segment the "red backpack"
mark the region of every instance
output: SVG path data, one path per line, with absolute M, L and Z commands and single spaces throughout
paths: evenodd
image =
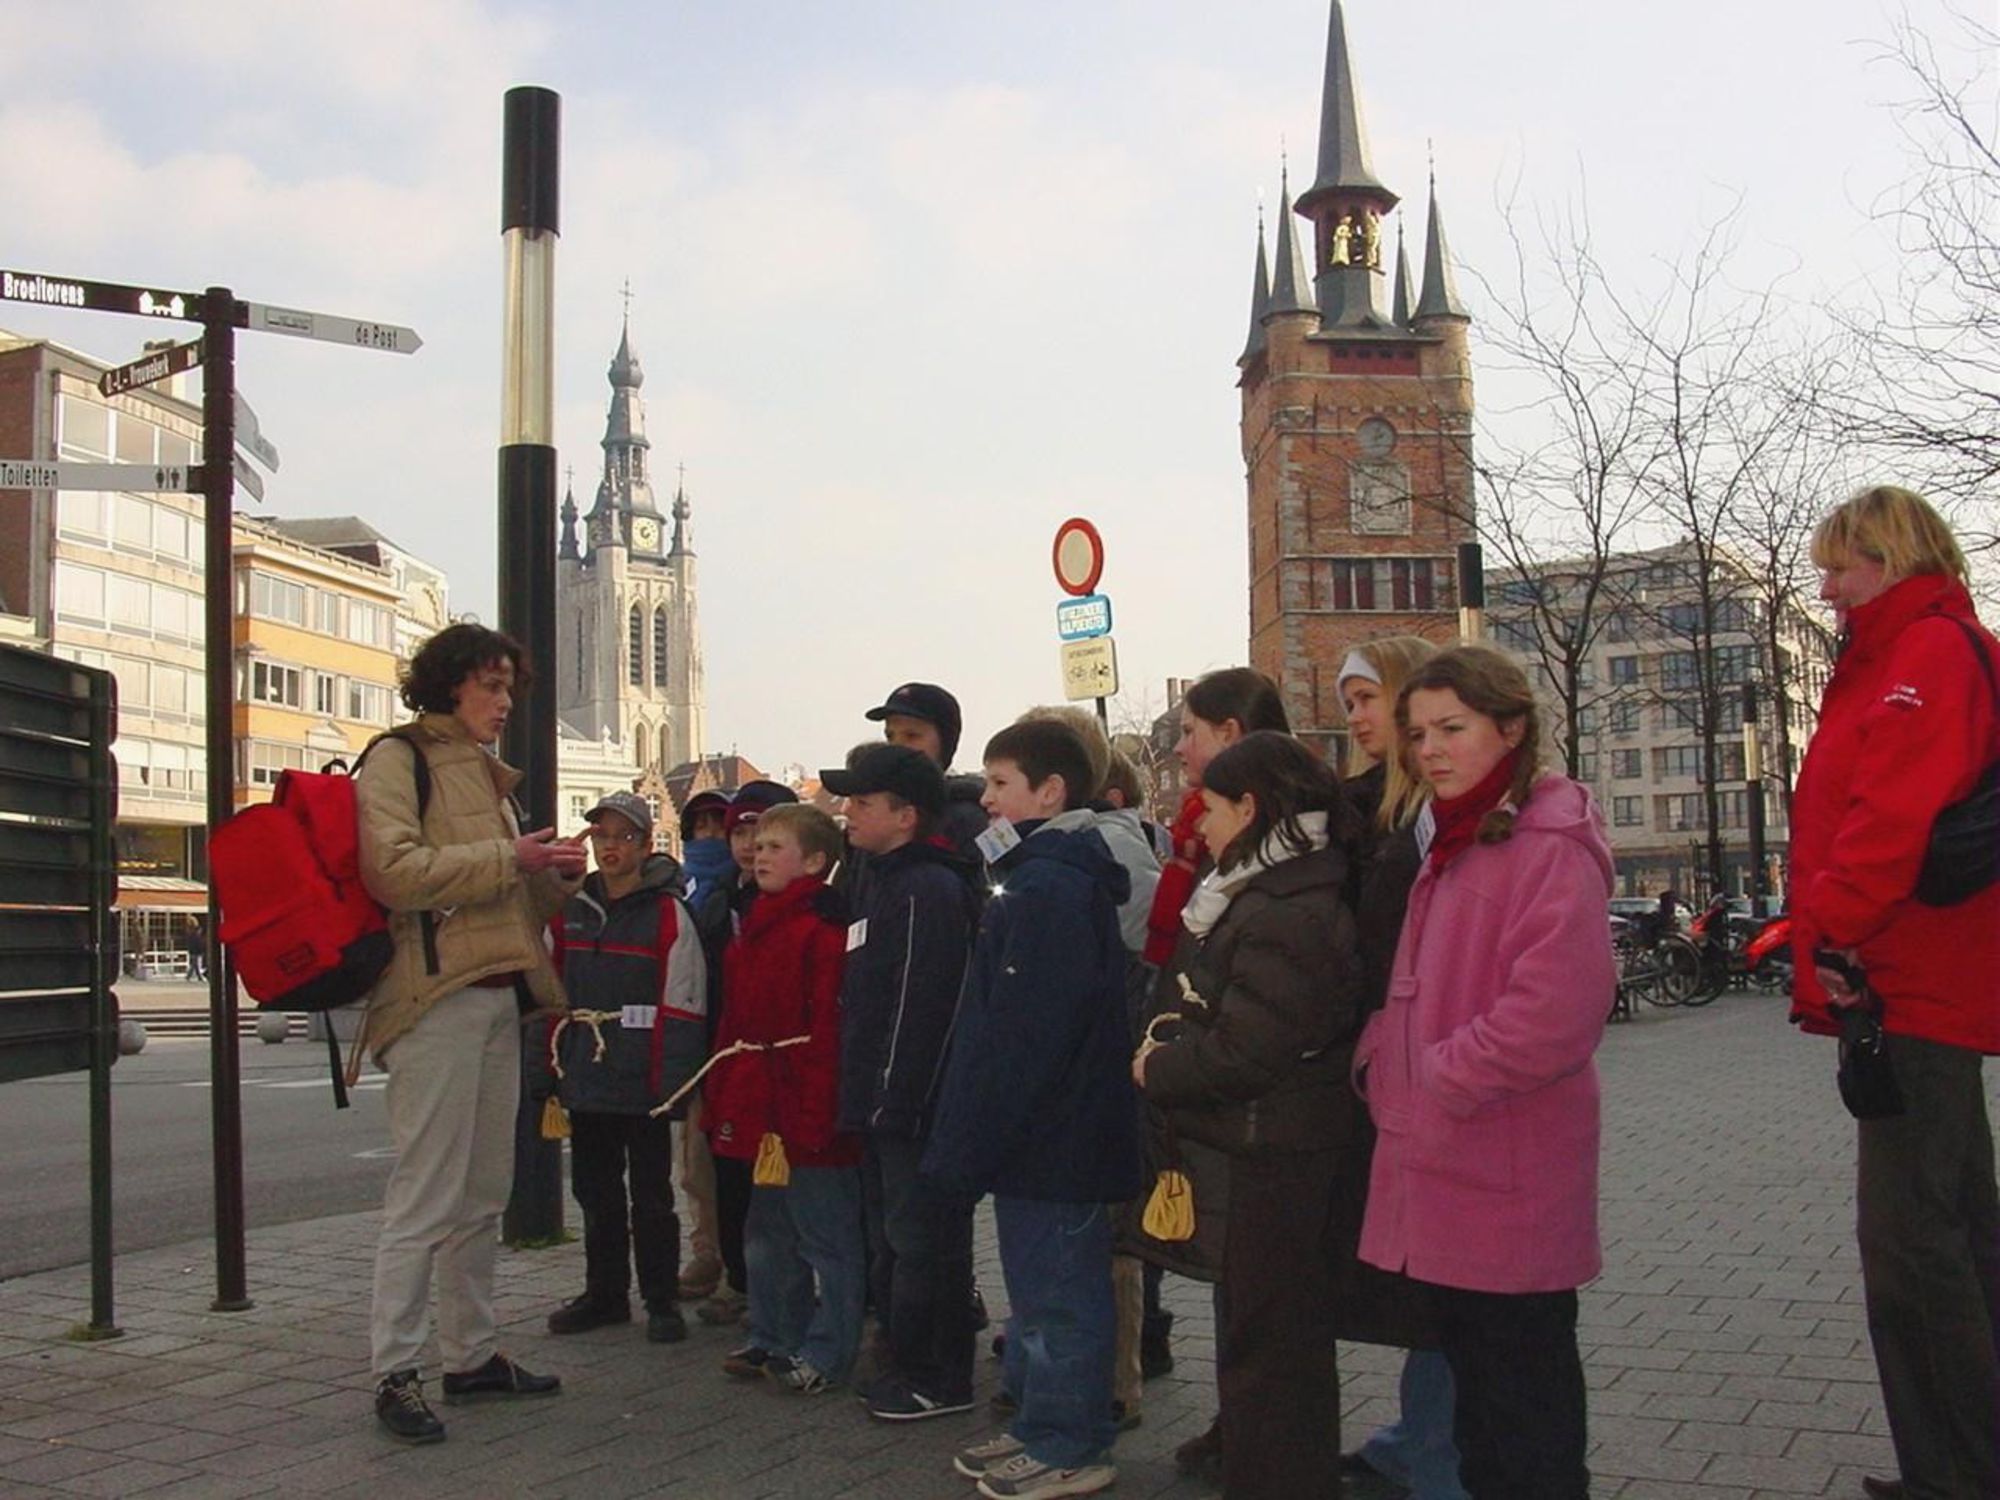
M 281 772 L 270 803 L 238 812 L 211 835 L 208 867 L 220 915 L 219 938 L 228 947 L 245 990 L 263 1011 L 316 1012 L 347 1006 L 365 998 L 389 963 L 393 952 L 386 913 L 366 890 L 359 872 L 357 806 L 352 773 L 330 769 L 323 773 Z M 394 730 L 371 741 L 361 759 L 385 738 L 404 738 L 413 751 L 419 819 L 429 801 L 430 775 L 425 756 L 404 730 Z

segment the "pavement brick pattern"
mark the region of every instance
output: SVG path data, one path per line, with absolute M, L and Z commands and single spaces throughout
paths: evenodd
M 392 1496 L 683 1497 L 694 1500 L 966 1497 L 971 1486 L 949 1473 L 949 1454 L 989 1430 L 984 1414 L 900 1427 L 873 1424 L 846 1394 L 800 1399 L 724 1378 L 717 1367 L 734 1334 L 700 1327 L 683 1346 L 648 1346 L 640 1324 L 556 1341 L 540 1331 L 547 1311 L 581 1287 L 581 1247 L 504 1254 L 499 1285 L 508 1346 L 534 1368 L 560 1372 L 568 1389 L 556 1400 L 443 1408 L 449 1442 L 406 1450 L 380 1436 L 372 1419 L 365 1330 L 374 1218 L 364 1213 L 254 1233 L 250 1246 L 251 1312 L 213 1314 L 211 1255 L 202 1243 L 129 1256 L 117 1264 L 118 1341 L 73 1344 L 64 1332 L 89 1316 L 86 1266 L 0 1283 L 0 1493 L 11 1496 Z M 1768 1500 L 1799 1495 L 1858 1496 L 1860 1474 L 1893 1468 L 1863 1321 L 1851 1227 L 1852 1128 L 1833 1095 L 1831 1045 L 1792 1034 L 1779 999 L 1731 995 L 1704 1011 L 1649 1013 L 1612 1030 L 1600 1055 L 1605 1087 L 1605 1274 L 1582 1299 L 1596 1495 L 1624 1500 Z M 1143 1425 L 1118 1442 L 1119 1494 L 1192 1500 L 1209 1489 L 1173 1473 L 1170 1450 L 1204 1426 L 1213 1410 L 1212 1327 L 1204 1288 L 1170 1279 L 1178 1368 L 1147 1388 Z M 1394 1412 L 1395 1352 L 1344 1346 L 1346 1446 Z M 1004 1299 L 989 1220 L 982 1221 L 980 1280 L 997 1312 Z M 981 1399 L 992 1392 L 998 1366 L 982 1359 Z

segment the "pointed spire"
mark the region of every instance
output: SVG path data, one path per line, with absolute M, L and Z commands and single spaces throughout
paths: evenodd
M 1414 309 L 1417 303 L 1411 270 L 1405 246 L 1403 217 L 1399 210 L 1397 226 L 1397 247 L 1394 278 L 1393 322 L 1400 327 L 1408 327 L 1412 320 Z
M 1248 335 L 1245 346 L 1238 360 L 1240 366 L 1267 350 L 1267 336 L 1263 325 L 1265 316 L 1270 308 L 1270 281 L 1267 262 L 1263 215 L 1260 207 L 1258 218 L 1257 247 Z
M 671 509 L 674 525 L 669 556 L 692 556 L 689 522 L 691 509 L 685 493 L 685 464 L 679 466 L 676 489 Z
M 1268 310 L 1269 315 L 1318 311 L 1318 305 L 1306 273 L 1301 249 L 1295 232 L 1293 209 L 1288 183 L 1288 169 L 1281 169 L 1281 190 L 1276 265 Z
M 1469 315 L 1458 295 L 1436 192 L 1434 170 L 1430 178 L 1429 213 L 1422 291 L 1415 313 L 1416 322 L 1433 317 L 1446 317 L 1469 321 Z
M 636 355 L 631 348 L 629 333 L 629 313 L 621 328 L 621 340 L 607 373 L 609 381 L 615 389 L 637 390 L 643 385 L 644 375 Z
M 576 527 L 578 511 L 573 494 L 573 471 L 566 470 L 564 499 L 560 510 L 561 528 L 558 556 L 560 560 L 578 560 L 580 556 Z
M 1300 212 L 1309 212 L 1322 198 L 1335 193 L 1360 189 L 1388 193 L 1374 173 L 1370 162 L 1367 134 L 1353 77 L 1341 0 L 1331 0 L 1322 102 L 1317 177 L 1311 188 L 1300 198 Z

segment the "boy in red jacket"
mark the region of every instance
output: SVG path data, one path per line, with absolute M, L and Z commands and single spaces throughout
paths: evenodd
M 842 835 L 830 816 L 807 804 L 770 808 L 757 824 L 753 873 L 760 894 L 724 955 L 724 1008 L 715 1051 L 747 1048 L 718 1062 L 706 1080 L 707 1127 L 716 1156 L 759 1161 L 759 1178 L 785 1175 L 783 1184 L 760 1180 L 753 1190 L 744 1243 L 749 1283 L 749 1343 L 724 1360 L 725 1372 L 749 1378 L 761 1374 L 793 1394 L 819 1394 L 849 1376 L 859 1346 L 865 1290 L 858 1138 L 837 1133 L 840 1046 L 838 1002 L 848 930 L 839 899 L 824 883 L 842 848 Z

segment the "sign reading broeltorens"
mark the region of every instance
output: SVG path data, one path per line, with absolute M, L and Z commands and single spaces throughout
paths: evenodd
M 415 330 L 405 327 L 255 303 L 242 303 L 241 307 L 246 316 L 238 325 L 253 331 L 275 333 L 403 354 L 413 353 L 423 345 Z
M 202 362 L 203 346 L 200 338 L 168 349 L 152 352 L 125 365 L 108 370 L 101 376 L 98 383 L 101 395 L 111 397 L 152 384 L 193 368 Z
M 205 300 L 198 294 L 0 269 L 0 299 L 46 306 L 129 313 L 194 321 L 202 320 Z
M 1099 533 L 1089 520 L 1072 518 L 1062 523 L 1055 535 L 1052 557 L 1056 580 L 1066 593 L 1076 596 L 1090 595 L 1095 589 L 1104 569 L 1104 547 Z
M 1059 638 L 1067 643 L 1111 634 L 1112 628 L 1111 603 L 1107 595 L 1091 594 L 1058 603 L 1057 622 Z
M 1060 649 L 1066 699 L 1072 701 L 1116 696 L 1118 684 L 1115 647 L 1111 636 L 1100 637 L 1063 643 Z
M 234 397 L 234 437 L 238 446 L 268 470 L 274 472 L 281 466 L 278 451 L 262 434 L 256 414 L 238 392 Z
M 69 490 L 109 490 L 136 493 L 193 493 L 201 488 L 201 465 L 150 465 L 0 459 L 0 490 L 52 489 Z

